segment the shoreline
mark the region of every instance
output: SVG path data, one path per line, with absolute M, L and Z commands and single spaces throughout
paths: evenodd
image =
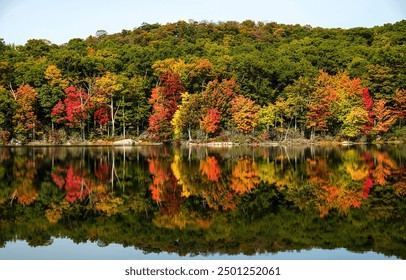
M 183 141 L 178 144 L 174 142 L 168 143 L 145 141 L 147 142 L 136 141 L 132 140 L 131 144 L 118 144 L 117 141 L 90 142 L 90 141 L 85 142 L 58 144 L 36 142 L 32 142 L 25 144 L 0 144 L 0 147 L 115 147 L 150 146 L 177 145 L 195 147 L 210 147 L 229 148 L 245 146 L 256 147 L 276 147 L 280 146 L 285 147 L 312 146 L 343 146 L 366 145 L 401 145 L 406 143 L 400 140 L 377 141 L 369 142 L 334 141 L 328 140 L 313 141 L 301 139 L 302 140 L 291 140 L 278 142 L 276 141 L 272 141 L 252 143 L 242 143 L 227 141 L 196 142 L 194 141 Z

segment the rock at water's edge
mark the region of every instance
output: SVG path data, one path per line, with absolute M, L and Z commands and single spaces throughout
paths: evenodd
M 138 143 L 137 141 L 130 139 L 125 139 L 121 140 L 113 142 L 113 145 L 118 146 L 128 146 L 137 145 Z

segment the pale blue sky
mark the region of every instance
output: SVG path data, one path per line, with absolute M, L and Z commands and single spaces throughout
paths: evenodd
M 100 29 L 106 30 L 109 34 L 119 32 L 124 29 L 130 30 L 140 26 L 143 22 L 164 24 L 170 22 L 193 19 L 198 21 L 205 20 L 214 22 L 231 20 L 240 21 L 250 19 L 255 21 L 274 22 L 289 24 L 309 24 L 313 26 L 350 28 L 360 26 L 370 27 L 387 23 L 394 23 L 406 18 L 406 0 L 400 0 L 236 0 L 115 0 L 111 1 L 97 0 L 0 0 L 0 38 L 4 39 L 6 43 L 21 45 L 29 39 L 46 39 L 57 44 L 63 44 L 74 38 L 86 38 Z

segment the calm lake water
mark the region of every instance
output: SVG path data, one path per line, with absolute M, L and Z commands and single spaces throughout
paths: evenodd
M 0 259 L 253 259 L 406 259 L 406 146 L 373 146 L 357 145 L 330 147 L 294 147 L 178 148 L 161 146 L 139 147 L 0 147 Z

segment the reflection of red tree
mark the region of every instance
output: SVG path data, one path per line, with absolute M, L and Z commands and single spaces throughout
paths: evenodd
M 374 180 L 373 182 L 373 178 L 370 175 L 370 173 L 366 178 L 363 185 L 363 196 L 366 198 L 368 198 L 370 191 L 373 186 Z
M 74 165 L 71 163 L 68 169 L 58 168 L 58 173 L 52 173 L 51 175 L 54 182 L 60 189 L 64 188 L 66 192 L 65 199 L 70 202 L 74 202 L 78 200 L 81 200 L 88 196 L 90 192 L 90 185 L 91 187 L 90 181 L 84 169 L 81 170 L 75 169 Z
M 153 201 L 160 202 L 161 208 L 161 213 L 166 214 L 170 214 L 177 213 L 180 211 L 182 203 L 184 202 L 186 198 L 182 196 L 182 188 L 177 184 L 177 180 L 172 171 L 169 165 L 165 167 L 165 164 L 160 162 L 158 158 L 148 158 L 149 170 L 153 176 L 153 181 L 149 188 L 151 192 Z
M 70 202 L 74 202 L 79 199 L 83 199 L 85 197 L 89 194 L 89 190 L 86 186 L 85 180 L 86 181 L 87 179 L 84 174 L 83 172 L 82 175 L 77 175 L 72 165 L 71 165 L 67 171 L 65 188 L 66 194 L 66 200 Z
M 65 184 L 65 179 L 61 176 L 56 173 L 52 173 L 51 176 L 54 183 L 61 189 L 62 189 Z
M 220 175 L 220 168 L 218 162 L 214 156 L 209 156 L 211 157 L 207 157 L 201 161 L 199 170 L 200 169 L 201 170 L 203 174 L 205 174 L 210 181 L 214 181 L 217 182 Z

